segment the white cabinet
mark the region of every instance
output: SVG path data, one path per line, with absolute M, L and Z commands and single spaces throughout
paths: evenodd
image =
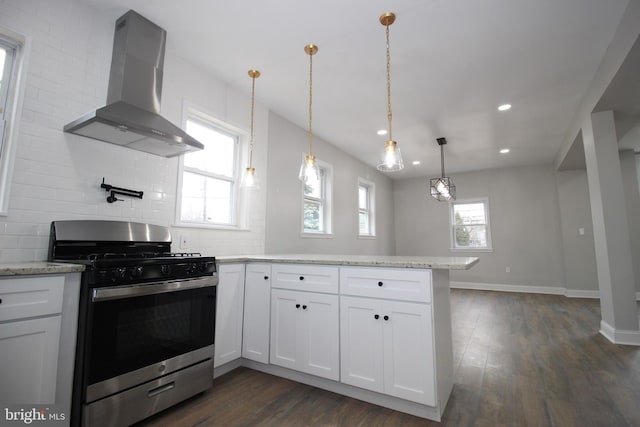
M 326 294 L 278 289 L 271 289 L 271 332 L 270 363 L 277 365 L 333 380 L 339 380 L 339 315 L 338 296 Z
M 0 402 L 7 404 L 51 404 L 56 403 L 56 392 L 58 368 L 58 355 L 61 326 L 63 298 L 65 280 L 64 276 L 29 276 L 25 277 L 0 279 L 0 362 L 0 377 L 2 381 L 0 385 Z
M 431 305 L 398 301 L 388 301 L 357 297 L 341 296 L 341 382 L 431 406 L 435 405 L 435 380 Z
M 272 287 L 302 291 L 329 293 L 337 294 L 339 286 L 338 283 L 339 270 L 337 266 L 326 266 L 299 264 L 280 264 L 274 263 L 272 266 Z
M 432 299 L 432 274 L 431 270 L 397 268 L 363 267 L 340 267 L 340 293 L 348 295 L 421 302 L 429 303 Z
M 263 363 L 269 363 L 269 340 L 271 277 L 271 264 L 253 263 L 246 264 L 245 275 L 243 341 L 242 346 L 242 357 Z
M 218 267 L 219 282 L 217 286 L 216 302 L 214 368 L 241 357 L 242 341 L 243 313 L 245 268 L 245 264 L 223 264 Z

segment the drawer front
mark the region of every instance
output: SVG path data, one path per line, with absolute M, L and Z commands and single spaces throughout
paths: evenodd
M 336 266 L 322 266 L 299 264 L 272 264 L 272 287 L 295 290 L 337 294 L 339 289 L 338 281 L 339 273 L 339 268 Z
M 28 277 L 16 277 L 0 279 L 0 322 L 38 316 L 61 313 L 62 309 L 64 285 L 64 276 L 30 276 Z
M 376 267 L 372 268 L 360 267 L 341 267 L 340 272 L 340 294 L 348 295 L 431 303 L 432 270 L 405 269 L 401 268 L 384 268 Z

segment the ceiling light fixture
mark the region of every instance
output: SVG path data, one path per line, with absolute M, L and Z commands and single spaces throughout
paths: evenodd
M 380 23 L 386 27 L 386 60 L 387 82 L 387 97 L 388 139 L 385 143 L 381 158 L 377 166 L 378 170 L 390 172 L 402 170 L 404 166 L 400 150 L 397 145 L 397 142 L 393 140 L 392 133 L 392 120 L 391 97 L 390 70 L 390 55 L 389 32 L 389 27 L 395 20 L 395 13 L 388 12 L 381 15 L 379 19 Z
M 415 165 L 419 165 L 422 163 L 419 161 L 413 161 L 412 164 Z
M 387 134 L 387 130 L 385 129 L 380 129 L 382 130 L 378 130 L 377 133 L 379 135 L 385 135 Z
M 500 152 L 498 153 L 505 154 L 510 152 L 510 149 L 508 148 L 504 148 L 498 151 Z
M 430 179 L 430 195 L 439 201 L 448 201 L 456 199 L 456 188 L 451 178 L 445 177 L 444 156 L 443 146 L 447 143 L 446 138 L 442 137 L 443 138 L 437 138 L 437 142 L 440 147 L 441 155 L 441 177 Z
M 304 51 L 309 55 L 309 115 L 308 138 L 308 152 L 305 156 L 302 162 L 299 173 L 299 179 L 303 182 L 310 178 L 317 180 L 319 179 L 319 171 L 315 157 L 312 153 L 312 76 L 312 58 L 318 51 L 318 45 L 309 44 L 304 47 Z
M 498 105 L 498 110 L 501 111 L 506 111 L 512 108 L 512 105 L 510 104 L 503 104 L 499 106 Z
M 252 164 L 253 151 L 254 145 L 254 115 L 255 93 L 255 79 L 260 77 L 260 71 L 253 69 L 248 71 L 248 76 L 252 79 L 251 98 L 250 128 L 249 164 L 249 167 L 246 168 L 241 183 L 241 187 L 253 188 L 257 188 L 258 186 L 257 180 L 255 174 L 255 169 Z

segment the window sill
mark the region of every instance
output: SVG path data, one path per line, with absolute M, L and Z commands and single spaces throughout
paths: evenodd
M 453 252 L 467 253 L 476 252 L 493 252 L 493 248 L 450 248 L 450 251 Z
M 306 232 L 302 232 L 300 235 L 301 238 L 307 238 L 328 239 L 332 239 L 333 235 L 330 233 L 318 233 Z
M 378 237 L 375 235 L 358 235 L 357 237 L 358 239 L 369 240 L 374 240 Z
M 212 230 L 233 231 L 252 231 L 247 227 L 230 226 L 215 224 L 211 224 L 189 223 L 176 223 L 171 226 L 175 228 L 184 228 L 207 229 Z

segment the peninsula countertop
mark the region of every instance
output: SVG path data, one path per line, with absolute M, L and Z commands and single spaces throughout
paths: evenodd
M 220 256 L 215 257 L 218 263 L 235 263 L 258 262 L 283 263 L 316 264 L 351 266 L 391 267 L 402 268 L 431 269 L 468 270 L 480 260 L 476 257 L 450 257 L 428 256 L 390 256 L 368 255 L 339 255 L 317 254 L 275 254 L 273 255 Z
M 85 265 L 66 263 L 57 263 L 42 261 L 35 261 L 33 262 L 14 262 L 0 263 L 0 276 L 36 275 L 49 274 L 60 274 L 76 272 L 81 272 L 85 270 Z

